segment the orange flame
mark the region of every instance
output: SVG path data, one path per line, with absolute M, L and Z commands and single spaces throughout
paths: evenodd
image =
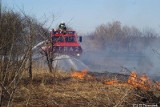
M 140 78 L 140 84 L 139 84 L 141 89 L 142 87 L 143 89 L 148 90 L 150 89 L 150 84 L 151 86 L 149 79 L 146 75 L 142 75 Z
M 71 75 L 71 77 L 76 78 L 80 78 L 80 79 L 84 78 L 87 73 L 88 73 L 87 69 L 83 69 L 85 70 L 82 70 L 82 72 L 73 72 Z
M 141 82 L 139 82 L 143 85 L 145 85 L 149 79 L 148 78 L 146 75 L 142 75 L 140 78 Z
M 132 85 L 137 86 L 137 73 L 135 72 L 131 72 L 131 73 L 128 79 L 128 83 Z
M 105 84 L 108 85 L 113 85 L 118 83 L 118 81 L 116 80 L 112 80 L 110 81 L 106 81 Z
M 109 85 L 113 85 L 117 84 L 115 85 L 119 84 L 124 85 L 128 85 L 128 84 L 136 88 L 138 88 L 146 90 L 151 90 L 149 89 L 154 88 L 152 86 L 157 89 L 160 90 L 160 82 L 158 82 L 156 81 L 154 85 L 153 83 L 146 75 L 138 76 L 139 75 L 135 72 L 131 72 L 131 73 L 127 81 L 127 83 L 119 83 L 119 81 L 117 80 L 103 81 L 104 84 Z M 71 73 L 71 77 L 74 78 L 76 78 L 83 79 L 83 78 L 87 80 L 95 80 L 95 77 L 93 76 L 87 75 L 88 72 L 87 69 L 85 69 L 80 72 L 74 71 L 76 72 Z
M 147 90 L 149 90 L 150 86 L 149 87 L 150 82 L 148 77 L 145 75 L 143 75 L 139 78 L 136 72 L 132 72 L 129 77 L 128 80 L 128 84 L 129 84 L 137 88 L 141 88 Z

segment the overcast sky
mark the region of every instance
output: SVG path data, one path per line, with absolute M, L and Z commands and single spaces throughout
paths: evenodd
M 155 29 L 159 34 L 160 32 L 160 0 L 2 0 L 4 7 L 4 5 L 9 8 L 17 10 L 23 9 L 27 14 L 32 15 L 40 20 L 40 21 L 49 20 L 48 25 L 47 23 L 48 27 L 53 19 L 53 14 L 54 16 L 54 21 L 52 25 L 52 28 L 56 26 L 62 21 L 66 22 L 69 25 L 80 33 L 88 33 L 94 30 L 98 25 L 102 24 L 106 24 L 110 22 L 117 21 L 121 21 L 122 25 L 135 26 L 141 29 L 142 30 L 146 28 L 150 28 Z

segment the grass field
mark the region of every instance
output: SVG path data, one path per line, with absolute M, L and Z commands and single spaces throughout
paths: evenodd
M 12 105 L 14 107 L 20 107 L 24 106 L 33 107 L 44 107 L 48 106 L 53 107 L 114 107 L 112 106 L 119 107 L 130 107 L 134 104 L 160 104 L 160 92 L 158 91 L 149 91 L 141 89 L 136 88 L 128 84 L 119 84 L 107 85 L 103 82 L 91 77 L 90 75 L 87 75 L 83 78 L 75 78 L 71 77 L 71 72 L 56 71 L 56 75 L 55 75 L 44 70 L 40 70 L 42 71 L 34 71 L 32 80 L 30 80 L 25 74 L 23 77 L 19 85 L 13 98 Z M 109 80 L 109 77 L 105 79 Z

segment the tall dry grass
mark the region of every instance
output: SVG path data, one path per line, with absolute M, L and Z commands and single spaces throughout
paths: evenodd
M 71 78 L 71 73 L 73 72 L 67 72 L 59 71 L 61 70 L 56 71 L 56 76 L 55 76 L 51 73 L 45 70 L 40 70 L 40 68 L 36 68 L 33 72 L 33 77 L 31 81 L 25 74 L 25 72 L 22 79 L 22 80 L 18 86 L 17 90 L 13 98 L 13 101 L 12 106 L 29 106 L 27 107 L 34 106 L 41 106 L 64 107 L 62 106 L 69 107 L 79 106 L 84 107 L 98 107 L 96 106 L 107 107 L 115 106 L 117 107 L 121 106 L 128 107 L 133 105 L 131 104 L 137 104 L 141 103 L 145 104 L 154 103 L 159 104 L 160 98 L 160 97 L 156 97 L 153 93 L 148 91 L 137 89 L 129 85 L 124 85 L 120 84 L 114 85 L 106 85 L 96 80 L 83 79 Z M 38 71 L 36 70 L 39 69 Z

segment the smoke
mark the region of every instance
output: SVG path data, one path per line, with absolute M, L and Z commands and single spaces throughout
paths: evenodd
M 159 43 L 155 41 L 156 42 L 151 43 L 153 44 L 151 45 L 146 49 L 145 50 L 144 55 L 145 55 L 147 60 L 145 61 L 144 59 L 144 64 L 141 65 L 144 65 L 140 67 L 139 71 L 144 71 L 142 72 L 146 73 L 154 79 L 158 80 L 156 79 L 160 80 L 160 48 L 158 44 L 159 44 Z
M 80 59 L 83 62 L 90 67 L 90 71 L 101 72 L 106 72 L 106 71 L 114 73 L 121 73 L 122 67 L 125 67 L 132 71 L 135 71 L 139 73 L 140 74 L 145 74 L 149 75 L 152 79 L 158 79 L 160 76 L 160 47 L 159 37 L 152 40 L 152 42 L 148 44 L 144 39 L 144 38 L 147 40 L 151 38 L 147 37 L 141 37 L 140 41 L 136 39 L 138 38 L 132 39 L 132 43 L 129 45 L 129 49 L 127 46 L 123 47 L 116 41 L 112 42 L 112 45 L 106 43 L 101 47 L 96 46 L 103 43 L 99 42 L 101 41 L 94 43 L 99 40 L 91 40 L 91 37 L 87 37 L 86 35 L 83 40 L 83 53 Z

